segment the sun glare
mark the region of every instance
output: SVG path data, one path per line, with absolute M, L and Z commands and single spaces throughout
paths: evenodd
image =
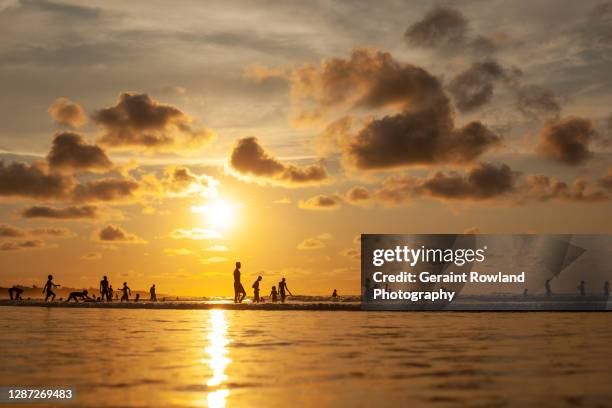
M 193 213 L 202 214 L 205 216 L 207 224 L 210 226 L 218 228 L 227 228 L 232 226 L 236 217 L 236 209 L 238 205 L 225 200 L 216 200 L 204 205 L 190 207 Z

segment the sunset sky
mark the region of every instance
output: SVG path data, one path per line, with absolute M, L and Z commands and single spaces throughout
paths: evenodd
M 612 2 L 551 0 L 534 2 L 480 1 L 427 2 L 373 1 L 286 2 L 198 1 L 161 2 L 59 1 L 0 1 L 0 285 L 43 284 L 49 272 L 59 284 L 75 287 L 95 286 L 105 274 L 116 288 L 125 280 L 134 289 L 145 289 L 155 282 L 160 293 L 203 296 L 231 294 L 233 262 L 242 260 L 245 288 L 261 273 L 265 295 L 284 276 L 295 294 L 359 293 L 359 233 L 612 233 Z

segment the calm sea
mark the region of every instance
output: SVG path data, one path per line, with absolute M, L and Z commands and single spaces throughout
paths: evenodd
M 293 311 L 52 309 L 29 307 L 1 307 L 0 386 L 70 386 L 76 389 L 76 407 L 126 406 L 133 407 L 280 407 L 309 406 L 313 407 L 430 406 L 517 407 L 612 406 L 612 313 L 412 313 Z

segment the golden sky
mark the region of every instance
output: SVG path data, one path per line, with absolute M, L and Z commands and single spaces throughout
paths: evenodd
M 0 1 L 0 236 L 0 285 L 43 284 L 48 272 L 61 284 L 74 287 L 96 286 L 103 274 L 116 286 L 126 280 L 133 289 L 145 289 L 155 282 L 160 293 L 201 296 L 230 295 L 233 263 L 240 259 L 246 288 L 262 273 L 266 290 L 284 276 L 295 294 L 359 293 L 359 233 L 610 233 L 612 187 L 611 132 L 612 3 L 543 1 L 525 7 L 520 3 L 463 1 L 432 7 L 425 2 L 290 2 L 90 2 Z

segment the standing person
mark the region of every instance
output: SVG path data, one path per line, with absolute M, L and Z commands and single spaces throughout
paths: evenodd
M 604 295 L 605 297 L 609 297 L 610 295 L 610 285 L 608 281 L 607 280 L 604 284 Z
M 107 276 L 103 276 L 103 278 L 100 282 L 100 289 L 99 287 L 101 299 L 103 302 L 106 298 L 107 302 L 109 300 L 108 296 L 108 292 L 109 282 L 107 278 Z
M 334 289 L 332 294 L 332 298 L 333 300 L 337 300 L 338 298 L 338 294 L 336 289 Z
M 279 281 L 279 293 L 281 298 L 281 302 L 284 303 L 286 298 L 286 292 L 291 296 L 293 296 L 288 287 L 286 281 L 287 280 L 283 277 L 281 281 L 280 283 Z
M 24 290 L 16 286 L 14 286 L 10 288 L 9 287 L 8 291 L 10 298 L 10 300 L 22 300 L 21 295 L 22 294 Z
M 112 285 L 109 284 L 109 286 L 107 292 L 107 300 L 110 302 L 114 301 L 113 300 L 113 295 L 114 291 Z
M 259 303 L 260 301 L 260 290 L 259 286 L 261 279 L 262 281 L 262 276 L 258 276 L 258 277 L 254 283 L 253 283 L 252 287 L 254 290 L 254 297 L 253 301 L 256 303 Z
M 157 301 L 156 292 L 156 287 L 154 283 L 150 289 L 150 301 Z
M 60 286 L 59 284 L 55 284 L 51 281 L 53 280 L 53 275 L 48 275 L 48 280 L 44 286 L 44 287 L 42 292 L 45 293 L 45 300 L 43 301 L 47 302 L 50 296 L 52 301 L 55 299 L 56 295 L 53 291 L 53 288 L 57 287 L 61 287 Z
M 234 279 L 234 288 L 235 294 L 234 299 L 234 303 L 242 303 L 242 302 L 246 296 L 246 292 L 240 280 L 241 274 L 240 270 L 241 266 L 241 262 L 236 262 L 236 267 L 233 273 Z
M 582 280 L 577 288 L 578 288 L 579 291 L 581 296 L 585 296 L 585 282 L 586 281 Z
M 547 297 L 548 295 L 549 297 L 552 293 L 551 289 L 550 284 L 551 279 L 547 279 L 545 282 L 545 288 Z
M 127 286 L 127 282 L 124 282 L 121 290 L 123 293 L 122 297 L 121 298 L 121 302 L 125 301 L 129 301 L 129 297 L 131 294 L 131 289 Z

